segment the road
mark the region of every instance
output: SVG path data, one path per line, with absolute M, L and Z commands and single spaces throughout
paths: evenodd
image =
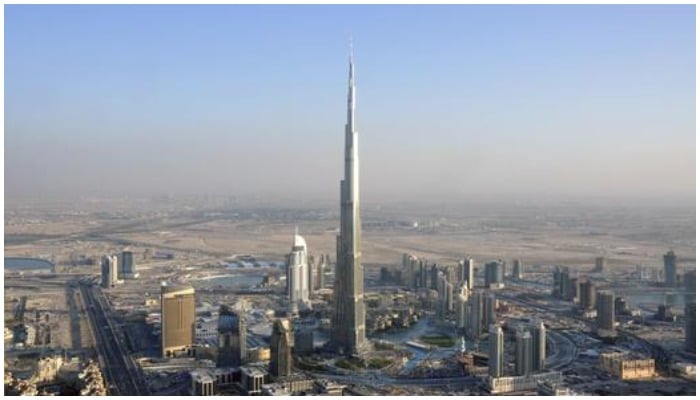
M 86 283 L 80 283 L 80 290 L 86 305 L 89 322 L 99 356 L 99 360 L 103 371 L 109 395 L 149 395 L 148 390 L 142 374 L 132 359 L 127 354 L 124 343 L 117 334 L 109 314 L 109 309 L 99 287 Z

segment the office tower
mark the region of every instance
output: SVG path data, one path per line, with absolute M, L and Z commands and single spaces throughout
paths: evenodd
M 459 289 L 457 300 L 457 309 L 456 324 L 459 332 L 463 334 L 468 326 L 469 306 L 469 298 L 470 290 L 468 286 L 468 282 L 463 281 Z
M 483 329 L 483 312 L 484 294 L 482 290 L 476 289 L 471 295 L 469 301 L 469 329 L 468 329 L 470 337 L 474 340 L 478 339 Z
M 559 266 L 555 266 L 552 276 L 553 277 L 552 294 L 553 297 L 557 298 L 561 296 L 561 270 Z
M 309 282 L 307 245 L 303 237 L 299 235 L 297 230 L 294 236 L 292 250 L 287 259 L 287 285 L 291 311 L 293 315 L 298 313 L 299 308 L 307 309 L 310 305 L 309 300 Z
M 361 230 L 359 184 L 359 166 L 358 133 L 355 128 L 355 91 L 353 58 L 351 52 L 349 62 L 349 81 L 347 111 L 347 123 L 345 127 L 345 155 L 344 178 L 341 182 L 341 210 L 340 233 L 337 239 L 337 257 L 335 293 L 335 309 L 331 337 L 331 344 L 338 352 L 347 354 L 358 353 L 365 347 L 365 314 L 363 278 L 363 269 L 361 261 Z
M 130 251 L 123 251 L 120 256 L 119 259 L 120 262 L 118 276 L 119 279 L 130 279 L 135 277 L 135 267 L 133 259 L 133 253 Z
M 595 308 L 596 302 L 596 286 L 591 280 L 585 280 L 579 283 L 580 288 L 579 292 L 581 297 L 579 304 L 585 310 L 591 310 Z
M 245 323 L 239 315 L 223 304 L 220 308 L 217 328 L 218 338 L 217 367 L 240 367 L 245 359 L 246 349 L 246 332 Z
M 696 303 L 692 302 L 685 305 L 685 346 L 686 350 L 690 352 L 695 353 L 696 343 Z
M 495 324 L 490 326 L 489 331 L 489 376 L 497 378 L 503 376 L 504 358 L 504 353 L 503 332 L 500 326 Z
M 517 281 L 522 279 L 521 263 L 519 259 L 514 259 L 513 262 L 512 279 Z
M 676 286 L 676 274 L 677 272 L 676 257 L 673 251 L 669 250 L 663 257 L 664 263 L 665 282 L 666 286 Z
M 452 284 L 444 273 L 440 272 L 438 278 L 438 314 L 442 319 L 450 312 L 454 310 L 453 288 Z
M 484 313 L 483 318 L 484 316 L 484 326 L 490 326 L 496 322 L 496 315 L 497 301 L 494 293 L 490 293 L 485 297 Z
M 533 366 L 533 338 L 529 331 L 521 327 L 520 326 L 516 332 L 516 356 L 515 365 L 516 375 L 521 376 L 530 374 Z
M 447 277 L 448 282 L 450 282 L 453 286 L 459 283 L 457 279 L 457 270 L 455 266 L 449 265 L 444 268 L 444 272 Z
M 193 287 L 189 286 L 171 286 L 164 283 L 161 287 L 161 348 L 163 357 L 170 357 L 176 352 L 186 350 L 194 344 L 195 330 L 195 291 Z
M 485 284 L 487 288 L 499 288 L 503 287 L 504 283 L 504 263 L 500 260 L 485 264 Z
M 610 330 L 615 330 L 615 320 L 614 297 L 614 292 L 608 290 L 598 291 L 596 296 L 597 312 L 597 323 L 599 329 Z
M 604 271 L 606 262 L 605 263 L 605 258 L 601 256 L 595 258 L 595 266 L 593 270 L 593 272 L 602 272 Z
M 273 324 L 270 348 L 270 374 L 276 377 L 292 375 L 292 349 L 293 343 L 291 321 L 288 319 L 277 319 Z
M 685 272 L 683 280 L 684 281 L 685 301 L 687 303 L 695 302 L 696 294 L 696 270 L 690 270 Z
M 546 341 L 547 333 L 545 325 L 542 321 L 536 321 L 529 325 L 528 329 L 532 338 L 532 366 L 531 371 L 534 372 L 542 371 L 545 369 L 546 351 Z
M 433 264 L 433 265 L 430 270 L 430 284 L 429 288 L 432 289 L 437 290 L 438 288 L 438 280 L 440 272 L 438 268 L 437 264 Z
M 579 292 L 578 278 L 570 278 L 565 286 L 564 300 L 575 302 L 579 302 L 578 301 L 580 297 Z
M 472 290 L 474 286 L 474 259 L 468 257 L 463 260 L 460 263 L 458 275 L 459 282 L 467 281 L 469 290 Z
M 118 261 L 116 256 L 110 255 L 106 255 L 102 257 L 101 268 L 101 286 L 105 288 L 113 287 L 117 283 L 118 277 Z

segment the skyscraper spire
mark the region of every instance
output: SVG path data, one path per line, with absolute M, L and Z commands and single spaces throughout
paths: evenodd
M 361 225 L 359 208 L 359 170 L 358 135 L 354 125 L 355 97 L 354 66 L 352 43 L 350 43 L 347 118 L 345 130 L 344 178 L 341 182 L 341 210 L 340 233 L 337 239 L 337 255 L 335 293 L 335 312 L 333 320 L 331 343 L 338 351 L 346 354 L 359 353 L 366 347 L 365 334 L 365 315 L 363 291 L 363 270 L 361 262 Z

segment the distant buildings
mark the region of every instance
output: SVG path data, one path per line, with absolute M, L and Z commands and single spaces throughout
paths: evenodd
M 288 376 L 292 374 L 292 361 L 293 333 L 290 319 L 276 319 L 273 325 L 270 348 L 271 357 L 270 360 L 270 374 L 275 377 Z
M 137 277 L 134 261 L 133 254 L 131 251 L 123 251 L 119 258 L 119 268 L 118 279 L 132 279 Z
M 454 308 L 453 288 L 452 284 L 444 273 L 440 272 L 438 278 L 438 304 L 437 311 L 439 316 L 443 318 L 448 314 L 452 312 Z
M 309 275 L 309 267 L 307 250 L 307 246 L 303 237 L 296 232 L 294 236 L 293 244 L 291 253 L 287 256 L 287 285 L 290 304 L 290 310 L 293 316 L 298 314 L 299 308 L 305 309 L 310 306 L 309 297 L 310 286 Z
M 595 264 L 594 268 L 592 272 L 600 273 L 604 272 L 605 268 L 606 262 L 605 258 L 602 256 L 600 256 L 595 258 Z
M 106 255 L 102 258 L 101 267 L 101 287 L 106 288 L 113 287 L 117 283 L 118 279 L 118 261 L 116 256 L 110 255 Z
M 675 253 L 671 249 L 663 256 L 664 264 L 664 269 L 665 285 L 671 287 L 676 286 L 676 280 L 677 266 L 676 261 L 677 261 Z
M 563 298 L 566 294 L 570 283 L 569 276 L 569 270 L 567 267 L 557 266 L 553 272 L 553 282 L 552 295 L 557 298 Z
M 504 270 L 505 266 L 503 261 L 500 260 L 496 261 L 490 262 L 485 265 L 485 284 L 487 288 L 500 288 L 504 287 Z
M 504 364 L 504 338 L 502 328 L 498 325 L 490 325 L 489 334 L 489 376 L 497 378 L 503 376 Z
M 217 367 L 240 367 L 243 363 L 247 352 L 246 345 L 246 330 L 245 321 L 236 313 L 226 306 L 222 305 L 220 308 L 217 331 L 218 335 L 218 344 Z
M 484 290 L 476 289 L 471 293 L 469 300 L 468 332 L 470 337 L 473 340 L 477 340 L 481 334 L 484 328 L 484 299 L 485 295 L 483 291 Z
M 195 291 L 193 287 L 189 286 L 171 286 L 163 284 L 161 288 L 161 348 L 163 357 L 171 357 L 180 352 L 185 351 L 193 345 L 195 334 Z
M 513 261 L 512 274 L 512 279 L 517 281 L 522 279 L 521 263 L 519 259 L 514 259 Z
M 615 299 L 614 292 L 607 290 L 597 292 L 596 305 L 597 303 L 597 324 L 599 329 L 612 331 L 615 330 Z

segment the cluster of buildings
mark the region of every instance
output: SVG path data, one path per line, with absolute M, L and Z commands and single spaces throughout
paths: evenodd
M 104 255 L 101 261 L 101 287 L 108 288 L 113 287 L 117 284 L 122 282 L 127 279 L 133 279 L 138 278 L 139 275 L 136 270 L 132 251 L 123 251 L 117 255 Z

